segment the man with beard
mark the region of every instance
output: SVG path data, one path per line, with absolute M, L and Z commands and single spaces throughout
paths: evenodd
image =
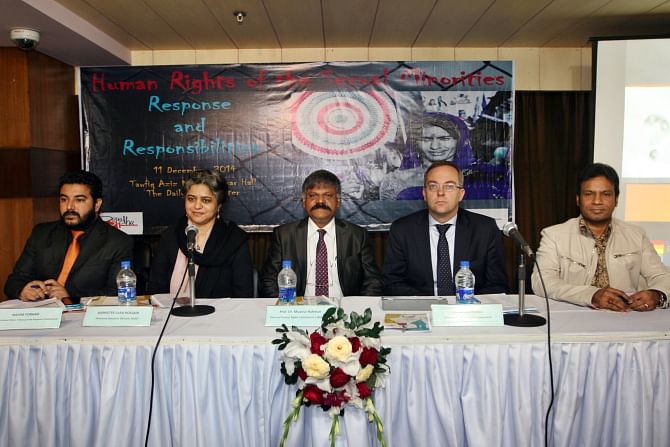
M 548 297 L 598 309 L 605 309 L 622 312 L 631 311 L 649 311 L 659 308 L 667 308 L 670 289 L 670 269 L 662 264 L 659 257 L 642 228 L 614 218 L 613 213 L 619 198 L 619 178 L 613 167 L 600 163 L 593 163 L 584 168 L 577 181 L 576 203 L 580 211 L 580 216 L 542 230 L 540 246 L 536 254 L 536 268 L 532 275 L 533 290 L 538 295 L 545 296 L 538 268 L 541 272 Z
M 32 301 L 47 298 L 62 298 L 100 295 L 116 295 L 116 275 L 120 268 L 120 261 L 132 259 L 133 242 L 131 237 L 100 220 L 98 214 L 102 204 L 102 184 L 100 179 L 92 173 L 84 171 L 76 171 L 63 174 L 59 183 L 59 208 L 61 220 L 39 224 L 33 230 L 13 271 L 9 276 L 4 289 L 8 298 Z
M 296 295 L 301 296 L 322 296 L 336 297 L 358 295 L 377 296 L 381 294 L 382 289 L 380 273 L 375 263 L 371 240 L 365 229 L 335 217 L 341 198 L 341 185 L 337 176 L 327 170 L 318 170 L 309 175 L 302 184 L 302 204 L 309 217 L 302 220 L 277 227 L 273 233 L 271 250 L 262 272 L 261 296 L 278 297 L 277 277 L 282 265 L 282 260 L 291 260 L 293 269 L 297 276 Z

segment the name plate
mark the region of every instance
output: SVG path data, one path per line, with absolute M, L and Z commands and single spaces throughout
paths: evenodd
M 31 329 L 52 329 L 60 327 L 63 308 L 34 308 L 12 309 L 0 309 L 0 330 Z
M 266 311 L 266 317 L 265 326 L 280 326 L 285 323 L 288 326 L 300 326 L 317 327 L 321 325 L 323 314 L 333 306 L 321 305 L 278 305 L 274 306 L 267 306 Z
M 102 327 L 146 326 L 150 326 L 153 310 L 153 306 L 93 306 L 87 308 L 82 324 L 83 326 Z
M 503 326 L 504 322 L 501 304 L 463 304 L 459 305 L 431 305 L 433 326 Z

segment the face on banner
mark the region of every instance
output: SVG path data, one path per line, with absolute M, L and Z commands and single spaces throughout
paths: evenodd
M 307 190 L 303 197 L 303 205 L 305 210 L 311 219 L 315 222 L 317 226 L 322 227 L 328 224 L 331 219 L 335 217 L 336 212 L 340 205 L 340 198 L 338 197 L 336 187 L 333 185 L 318 183 L 314 187 Z
M 433 125 L 423 126 L 421 139 L 419 145 L 425 159 L 431 163 L 439 160 L 453 161 L 456 151 L 456 147 L 458 139 L 450 135 L 448 131 L 440 127 Z

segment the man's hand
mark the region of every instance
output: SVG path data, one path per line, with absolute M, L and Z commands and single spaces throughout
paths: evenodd
M 69 297 L 69 292 L 64 288 L 65 287 L 53 279 L 49 279 L 44 282 L 47 287 L 48 293 L 49 298 L 56 298 L 60 300 Z
M 600 289 L 594 293 L 591 303 L 595 309 L 606 309 L 621 312 L 626 312 L 631 310 L 631 303 L 630 299 L 626 293 L 620 290 L 608 287 Z
M 46 285 L 43 281 L 34 280 L 29 282 L 24 286 L 19 295 L 19 299 L 25 301 L 35 301 L 43 299 L 48 296 L 48 289 Z
M 630 296 L 631 302 L 631 309 L 637 311 L 650 311 L 655 309 L 658 305 L 660 301 L 660 297 L 658 292 L 654 290 L 645 290 L 634 293 Z

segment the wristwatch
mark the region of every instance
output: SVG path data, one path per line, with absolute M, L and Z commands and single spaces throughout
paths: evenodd
M 666 309 L 668 308 L 668 299 L 666 294 L 661 291 L 657 291 L 659 295 L 659 299 L 658 303 L 657 308 Z

